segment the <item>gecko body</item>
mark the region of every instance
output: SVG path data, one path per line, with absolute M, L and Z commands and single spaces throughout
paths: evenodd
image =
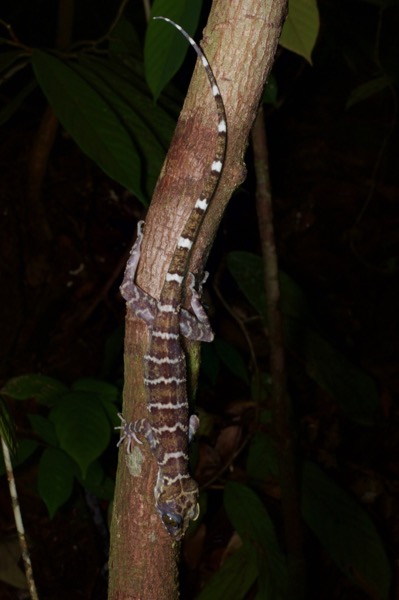
M 186 358 L 181 342 L 181 336 L 196 341 L 212 341 L 213 333 L 206 313 L 201 304 L 202 281 L 197 289 L 194 275 L 187 272 L 190 253 L 207 209 L 220 179 L 226 150 L 226 115 L 219 88 L 208 62 L 199 46 L 179 25 L 164 17 L 154 17 L 166 21 L 178 29 L 195 50 L 207 74 L 217 109 L 218 121 L 217 127 L 218 133 L 214 158 L 202 190 L 180 235 L 161 290 L 159 300 L 155 299 L 141 289 L 134 281 L 140 255 L 140 249 L 143 236 L 141 223 L 139 223 L 137 240 L 133 246 L 120 290 L 130 310 L 146 322 L 150 331 L 150 343 L 144 358 L 144 372 L 148 414 L 145 418 L 129 423 L 122 418 L 120 445 L 126 439 L 129 453 L 133 442 L 141 443 L 141 438 L 145 438 L 157 462 L 158 474 L 154 492 L 156 509 L 165 528 L 174 539 L 181 540 L 190 521 L 196 519 L 199 513 L 197 484 L 190 474 L 188 464 L 188 451 L 189 443 L 200 425 L 197 415 L 190 415 L 187 397 Z M 188 279 L 192 313 L 182 307 L 182 291 Z

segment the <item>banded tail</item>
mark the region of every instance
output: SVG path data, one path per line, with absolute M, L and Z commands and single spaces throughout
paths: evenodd
M 176 286 L 181 287 L 187 270 L 189 256 L 193 245 L 210 202 L 215 192 L 221 176 L 226 152 L 227 124 L 225 109 L 219 87 L 209 64 L 202 50 L 181 26 L 166 17 L 158 16 L 153 19 L 161 19 L 175 27 L 188 41 L 201 61 L 207 75 L 215 101 L 218 121 L 217 126 L 218 134 L 215 153 L 209 174 L 203 188 L 187 221 L 180 236 L 168 270 L 160 296 L 160 304 L 166 306 L 175 306 L 180 300 L 182 294 L 176 294 Z

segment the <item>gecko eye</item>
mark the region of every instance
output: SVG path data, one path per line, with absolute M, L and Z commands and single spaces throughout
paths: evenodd
M 162 514 L 162 521 L 165 526 L 170 533 L 173 533 L 174 530 L 179 530 L 182 524 L 182 518 L 178 515 L 171 513 L 166 513 Z

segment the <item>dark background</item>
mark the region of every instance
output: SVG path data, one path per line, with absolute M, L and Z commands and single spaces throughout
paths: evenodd
M 399 176 L 397 79 L 399 66 L 398 8 L 393 2 L 320 1 L 321 28 L 312 66 L 288 51 L 279 50 L 274 72 L 278 88 L 278 105 L 266 107 L 277 246 L 280 266 L 300 285 L 327 340 L 355 364 L 375 379 L 379 393 L 379 408 L 375 424 L 366 428 L 347 420 L 332 398 L 326 398 L 302 371 L 299 363 L 288 358 L 289 387 L 297 414 L 302 448 L 365 505 L 377 526 L 393 564 L 397 562 L 399 546 L 398 500 L 399 284 Z M 80 150 L 60 127 L 48 159 L 46 174 L 40 193 L 40 209 L 32 212 L 29 200 L 29 170 L 46 103 L 37 89 L 1 129 L 0 150 L 1 251 L 0 256 L 0 378 L 2 383 L 19 374 L 37 372 L 51 375 L 68 384 L 83 376 L 93 376 L 122 385 L 122 368 L 124 305 L 118 291 L 128 250 L 135 235 L 136 222 L 146 211 L 133 196 L 103 174 Z M 41 598 L 106 598 L 106 555 L 84 494 L 79 489 L 51 522 L 35 489 L 37 463 L 33 459 L 16 473 L 23 514 L 32 545 L 32 557 Z M 254 196 L 255 186 L 250 149 L 247 156 L 248 178 L 229 205 L 210 260 L 210 272 L 223 272 L 227 253 L 232 250 L 259 251 Z M 236 442 L 220 432 L 231 423 L 232 406 L 239 416 L 238 427 L 244 427 L 251 391 L 222 366 L 212 393 L 204 384 L 198 400 L 214 417 L 212 432 L 202 449 L 203 456 L 221 446 L 227 455 Z M 56 17 L 54 2 L 15 1 L 3 4 L 0 17 L 11 23 L 19 39 L 29 46 L 53 46 Z M 314 598 L 360 599 L 372 597 L 349 583 L 309 535 L 310 577 Z M 186 564 L 188 597 L 209 574 L 216 570 L 232 531 L 221 519 L 208 527 L 206 552 L 193 550 Z M 115 2 L 78 2 L 73 39 L 91 39 L 103 34 L 114 15 Z M 216 296 L 211 279 L 208 288 L 216 333 L 241 353 L 249 364 L 249 353 L 235 323 Z M 381 75 L 389 77 L 392 84 L 350 108 L 346 106 L 352 90 Z M 14 526 L 4 477 L 0 499 L 0 542 L 14 536 Z M 19 436 L 30 436 L 25 404 L 10 403 Z M 0 100 L 5 107 L 27 76 L 22 71 L 0 88 Z M 231 281 L 223 292 L 225 301 L 240 312 L 251 310 Z M 131 3 L 127 15 L 143 37 L 145 29 L 140 3 Z M 266 342 L 259 343 L 260 332 L 252 332 L 260 363 L 267 364 Z M 0 598 L 17 598 L 14 589 L 0 582 Z M 107 458 L 110 473 L 116 468 L 116 450 L 112 447 Z M 177 82 L 183 88 L 191 73 L 183 70 Z M 98 505 L 106 518 L 107 504 Z

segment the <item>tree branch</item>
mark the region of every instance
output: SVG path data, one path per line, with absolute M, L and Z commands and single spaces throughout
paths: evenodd
M 231 0 L 214 0 L 202 44 L 219 85 L 226 108 L 228 124 L 228 149 L 222 179 L 209 209 L 191 258 L 190 271 L 201 272 L 217 229 L 231 194 L 244 177 L 243 158 L 264 85 L 273 61 L 286 8 L 286 0 Z M 215 105 L 202 65 L 198 64 L 161 174 L 155 191 L 147 218 L 137 282 L 146 291 L 154 297 L 158 296 L 179 235 L 199 194 L 213 158 L 217 134 Z M 115 496 L 111 542 L 109 599 L 171 600 L 178 597 L 177 578 L 178 550 L 155 514 L 153 490 L 158 466 L 144 443 L 138 452 L 129 457 L 120 450 Z M 142 367 L 142 357 L 148 344 L 144 324 L 128 313 L 126 322 L 125 359 L 124 417 L 129 421 L 146 416 L 146 409 Z M 140 465 L 141 455 L 145 461 Z

